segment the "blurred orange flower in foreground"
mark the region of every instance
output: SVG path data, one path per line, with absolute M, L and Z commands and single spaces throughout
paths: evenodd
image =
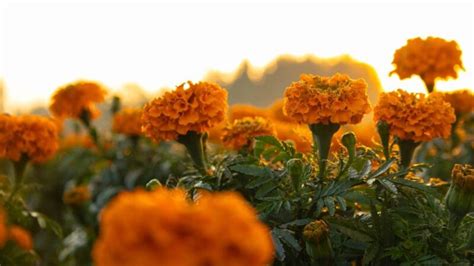
M 95 103 L 104 102 L 107 91 L 101 84 L 89 81 L 78 81 L 73 83 L 65 85 L 57 90 L 52 97 L 51 101 L 50 110 L 53 115 L 58 118 L 73 118 L 80 119 L 87 111 L 88 118 L 93 119 L 99 116 L 101 114 L 95 105 Z
M 256 211 L 239 195 L 232 192 L 210 193 L 201 195 L 196 203 L 190 203 L 185 196 L 185 191 L 180 189 L 170 190 L 163 188 L 159 188 L 154 191 L 148 192 L 141 190 L 130 192 L 123 192 L 108 204 L 102 212 L 100 219 L 101 231 L 93 250 L 93 257 L 96 265 L 136 266 L 161 265 L 165 266 L 224 265 L 238 265 L 261 266 L 267 265 L 272 261 L 273 246 L 271 237 L 268 228 L 258 220 Z
M 80 185 L 82 186 L 77 186 L 70 189 L 65 192 L 63 196 L 63 200 L 65 204 L 74 205 L 79 205 L 90 200 L 91 196 L 90 190 L 89 190 L 88 186 L 84 185 Z
M 31 235 L 28 231 L 23 228 L 19 226 L 14 225 L 9 228 L 9 239 L 13 241 L 20 247 L 25 250 L 29 250 L 33 249 L 33 241 Z
M 302 125 L 287 123 L 277 122 L 273 122 L 276 128 L 277 138 L 283 141 L 290 141 L 294 143 L 297 151 L 304 153 L 311 152 L 313 143 L 313 137 L 311 132 L 307 125 Z
M 367 84 L 363 79 L 353 80 L 346 75 L 338 73 L 331 77 L 324 77 L 308 74 L 302 74 L 299 81 L 293 83 L 285 90 L 284 111 L 287 116 L 301 123 L 310 124 L 351 124 L 359 123 L 364 115 L 370 112 L 371 108 L 367 96 Z
M 412 140 L 416 142 L 427 141 L 439 137 L 445 138 L 449 136 L 451 132 L 451 125 L 455 120 L 454 110 L 448 102 L 444 101 L 444 96 L 439 93 L 432 93 L 428 95 L 420 93 L 409 93 L 403 90 L 399 89 L 395 91 L 381 94 L 379 101 L 374 110 L 374 121 L 384 121 L 389 125 L 391 134 L 398 137 L 403 140 Z
M 447 41 L 441 38 L 433 37 L 429 37 L 426 39 L 418 38 L 420 37 L 407 40 L 406 45 L 396 50 L 392 64 L 395 64 L 395 69 L 389 74 L 391 75 L 395 73 L 402 79 L 410 78 L 413 75 L 419 75 L 428 87 L 430 93 L 437 78 L 446 79 L 450 77 L 457 78 L 457 69 L 463 69 L 461 58 L 462 52 L 455 41 Z
M 141 135 L 141 122 L 142 110 L 137 108 L 127 108 L 122 110 L 115 114 L 113 121 L 112 130 L 116 133 L 118 133 L 130 136 L 137 136 Z
M 267 112 L 265 109 L 257 107 L 252 105 L 242 104 L 235 104 L 230 107 L 229 112 L 229 118 L 230 122 L 232 122 L 237 119 L 241 119 L 247 117 L 265 117 L 267 116 Z
M 244 118 L 235 120 L 232 124 L 228 125 L 223 131 L 222 140 L 225 146 L 238 150 L 246 146 L 250 146 L 253 138 L 259 136 L 263 136 L 267 135 L 276 136 L 275 126 L 268 120 L 262 117 L 246 117 Z
M 35 115 L 26 115 L 18 116 L 0 115 L 0 156 L 15 161 L 19 161 L 22 155 L 26 155 L 28 159 L 36 163 L 43 162 L 51 158 L 55 153 L 58 147 L 58 133 L 56 124 L 50 119 Z
M 167 92 L 162 96 L 153 100 L 144 106 L 142 117 L 142 130 L 147 136 L 156 141 L 165 140 L 176 140 L 179 135 L 184 135 L 191 131 L 202 133 L 207 132 L 213 127 L 223 122 L 226 118 L 227 108 L 227 91 L 216 84 L 212 83 L 202 82 L 196 83 L 188 82 L 190 88 L 184 89 L 185 84 L 182 84 L 173 91 Z

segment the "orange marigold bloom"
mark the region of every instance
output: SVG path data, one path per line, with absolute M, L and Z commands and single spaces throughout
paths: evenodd
M 364 114 L 367 114 L 371 110 L 367 94 L 367 84 L 363 79 L 353 80 L 346 76 L 338 73 L 331 77 L 324 77 L 308 74 L 301 75 L 300 80 L 292 83 L 289 87 L 286 88 L 284 102 L 284 113 L 289 117 L 301 123 L 312 124 L 327 124 L 331 123 L 336 124 L 354 124 L 360 122 Z
M 27 156 L 29 160 L 37 163 L 46 161 L 54 155 L 58 147 L 58 134 L 56 124 L 50 119 L 35 115 L 10 116 L 6 115 L 0 115 L 0 143 L 0 157 L 4 157 L 17 162 L 23 154 Z
M 278 122 L 274 122 L 276 129 L 277 139 L 284 141 L 290 141 L 294 143 L 297 151 L 304 153 L 311 152 L 313 143 L 313 138 L 311 130 L 309 129 L 307 125 L 302 125 L 287 123 Z
M 235 120 L 232 124 L 228 125 L 224 130 L 222 138 L 224 145 L 237 150 L 242 148 L 242 147 L 250 145 L 253 137 L 269 135 L 276 136 L 276 131 L 274 125 L 268 120 L 264 118 L 260 117 L 246 117 L 244 118 Z
M 471 191 L 471 193 L 474 192 L 474 167 L 468 164 L 464 165 L 459 164 L 455 164 L 452 171 L 452 183 L 457 186 L 465 190 Z
M 449 136 L 451 132 L 451 125 L 455 120 L 454 110 L 448 102 L 444 101 L 443 95 L 439 93 L 432 93 L 428 95 L 420 93 L 409 93 L 403 90 L 399 89 L 395 91 L 381 94 L 379 101 L 374 110 L 374 121 L 383 120 L 389 125 L 391 134 L 405 140 L 412 140 L 416 142 L 428 141 L 434 138 L 441 137 L 445 138 Z
M 115 114 L 113 121 L 112 130 L 117 133 L 132 136 L 136 136 L 141 135 L 141 122 L 142 110 L 134 108 L 126 108 Z
M 406 45 L 396 50 L 392 64 L 395 64 L 395 69 L 389 75 L 396 73 L 401 79 L 409 78 L 413 75 L 418 75 L 427 84 L 433 85 L 436 78 L 446 79 L 450 77 L 457 78 L 457 70 L 463 68 L 461 57 L 462 52 L 455 41 L 447 41 L 441 38 L 433 37 L 428 37 L 427 39 L 417 38 L 409 39 L 406 44 Z
M 466 89 L 467 90 L 459 90 L 443 94 L 445 95 L 445 100 L 448 101 L 455 110 L 455 112 L 460 114 L 464 113 L 468 113 L 472 111 L 474 111 L 474 96 L 470 91 Z
M 62 139 L 60 145 L 61 149 L 65 149 L 63 150 L 80 147 L 85 148 L 94 148 L 95 146 L 94 142 L 88 134 L 69 134 Z
M 247 117 L 265 117 L 268 115 L 266 110 L 252 105 L 244 104 L 235 104 L 230 107 L 229 112 L 229 119 L 231 123 L 235 120 L 240 119 Z
M 79 119 L 84 111 L 88 112 L 92 120 L 101 114 L 95 105 L 95 103 L 99 103 L 105 101 L 106 89 L 101 84 L 89 81 L 78 81 L 73 83 L 65 85 L 57 90 L 52 97 L 51 101 L 50 110 L 55 117 L 62 118 L 75 118 Z
M 71 189 L 66 191 L 63 196 L 63 200 L 65 204 L 72 205 L 79 205 L 90 200 L 91 196 L 91 194 L 89 188 L 85 185 L 80 185 L 82 186 L 77 186 Z
M 284 104 L 284 99 L 278 99 L 268 108 L 268 112 L 270 117 L 273 121 L 278 121 L 288 123 L 295 123 L 296 121 L 286 115 L 285 114 L 283 110 Z
M 145 105 L 142 116 L 142 133 L 156 141 L 165 140 L 176 140 L 179 135 L 184 135 L 190 131 L 201 133 L 207 132 L 213 127 L 225 120 L 227 111 L 227 91 L 216 84 L 212 83 L 202 82 L 196 83 L 188 82 L 189 88 L 185 89 L 183 84 L 177 87 L 175 91 L 168 92 Z
M 8 234 L 6 222 L 6 214 L 3 209 L 0 209 L 0 248 L 2 248 L 5 244 L 7 240 L 8 236 Z
M 13 241 L 20 247 L 25 250 L 29 250 L 33 249 L 33 243 L 32 238 L 29 232 L 23 228 L 19 226 L 14 225 L 10 227 L 8 231 L 9 239 Z
M 271 237 L 267 227 L 258 220 L 256 211 L 238 194 L 231 192 L 226 192 L 213 194 L 209 193 L 203 194 L 195 205 L 186 200 L 185 191 L 180 189 L 170 190 L 163 188 L 159 188 L 151 192 L 140 190 L 129 192 L 122 192 L 103 209 L 100 218 L 101 231 L 93 249 L 94 262 L 98 265 L 135 266 L 161 265 L 165 266 L 224 265 L 248 265 L 260 266 L 267 265 L 271 262 L 273 249 Z

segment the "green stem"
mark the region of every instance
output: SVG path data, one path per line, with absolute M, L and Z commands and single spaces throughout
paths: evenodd
M 204 134 L 192 131 L 190 131 L 185 135 L 179 135 L 177 141 L 185 146 L 188 152 L 196 167 L 202 174 L 206 175 L 208 171 L 208 168 L 205 151 L 205 136 Z
M 407 169 L 409 167 L 413 157 L 415 149 L 417 148 L 420 143 L 421 142 L 415 142 L 412 140 L 399 140 L 398 144 L 400 149 L 400 165 L 401 165 L 403 169 Z
M 434 90 L 434 85 L 435 85 L 433 81 L 433 83 L 429 83 L 424 80 L 422 76 L 423 81 L 428 92 L 428 93 L 432 93 Z
M 455 122 L 451 125 L 451 134 L 452 148 L 456 147 L 459 144 L 460 140 L 459 136 L 456 134 L 456 130 L 460 120 L 462 114 L 458 112 L 455 113 L 456 118 Z
M 321 181 L 325 174 L 330 148 L 331 142 L 333 136 L 339 129 L 341 125 L 337 124 L 330 123 L 326 125 L 324 124 L 310 124 L 310 128 L 313 134 L 314 141 L 317 143 L 319 156 L 319 172 L 318 177 Z
M 389 141 L 390 137 L 389 126 L 385 121 L 378 121 L 377 124 L 377 130 L 381 140 L 381 143 L 383 147 L 383 152 L 386 160 L 389 160 L 390 158 L 390 150 Z
M 10 202 L 16 194 L 21 188 L 25 174 L 25 171 L 29 161 L 28 156 L 24 154 L 22 154 L 19 161 L 13 162 L 13 164 L 15 172 L 15 180 L 12 191 L 10 195 L 7 200 L 7 202 Z
M 463 220 L 464 216 L 460 216 L 451 212 L 449 214 L 448 229 L 450 232 L 451 236 L 453 236 L 456 232 L 460 225 L 462 220 Z

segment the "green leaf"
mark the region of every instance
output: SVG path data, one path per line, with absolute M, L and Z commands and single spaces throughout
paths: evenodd
M 388 160 L 377 169 L 368 176 L 370 178 L 375 178 L 383 174 L 389 169 L 390 169 L 391 165 L 395 162 L 395 158 L 390 158 L 392 159 Z
M 325 197 L 324 200 L 324 202 L 327 208 L 328 208 L 329 214 L 330 216 L 334 216 L 336 209 L 334 199 L 333 197 Z
M 366 160 L 359 174 L 359 178 L 363 178 L 367 175 L 368 175 L 372 167 L 372 164 L 370 160 Z
M 277 147 L 278 149 L 283 151 L 284 149 L 284 148 L 279 140 L 272 136 L 259 136 L 255 138 L 257 141 L 272 145 L 273 146 Z
M 347 206 L 346 202 L 344 198 L 340 196 L 336 196 L 336 199 L 342 211 L 346 211 L 347 210 Z
M 275 229 L 274 228 L 271 232 L 271 234 L 275 249 L 275 253 L 277 260 L 282 261 L 284 261 L 285 257 L 286 257 L 285 252 L 283 245 L 280 240 L 278 235 L 275 231 Z
M 256 177 L 250 182 L 246 185 L 246 188 L 253 189 L 258 187 L 262 185 L 271 181 L 272 181 L 272 178 L 268 176 L 265 176 L 261 177 Z
M 272 191 L 277 188 L 277 185 L 275 183 L 271 182 L 272 183 L 267 183 L 261 186 L 256 192 L 255 197 L 258 198 L 262 198 Z
M 63 235 L 62 229 L 60 224 L 41 213 L 37 212 L 30 212 L 30 216 L 36 219 L 38 224 L 40 228 L 49 230 L 55 234 L 58 237 L 62 239 Z
M 439 194 L 434 189 L 424 184 L 422 184 L 412 181 L 401 178 L 397 178 L 390 180 L 394 183 L 408 187 L 422 191 L 432 194 Z
M 302 226 L 307 224 L 313 221 L 312 219 L 300 219 L 296 220 L 280 225 L 281 228 L 286 228 L 292 226 Z
M 363 265 L 367 265 L 376 258 L 377 255 L 379 251 L 379 244 L 377 243 L 373 243 L 375 244 L 371 244 L 365 251 L 363 259 Z
M 278 232 L 281 237 L 281 238 L 285 243 L 298 252 L 302 250 L 302 248 L 294 236 L 293 237 L 292 231 L 291 231 L 287 229 L 282 229 L 278 230 Z
M 377 179 L 377 181 L 381 184 L 388 190 L 395 194 L 399 193 L 398 192 L 397 187 L 390 181 L 386 179 Z
M 331 223 L 331 226 L 342 233 L 350 237 L 355 240 L 363 242 L 369 242 L 373 241 L 372 237 L 366 233 L 355 228 L 352 228 L 345 225 L 333 223 Z
M 232 170 L 246 175 L 259 177 L 260 176 L 266 176 L 267 172 L 265 169 L 265 168 L 254 165 L 247 165 L 237 164 L 239 165 L 234 165 L 230 167 L 228 167 Z

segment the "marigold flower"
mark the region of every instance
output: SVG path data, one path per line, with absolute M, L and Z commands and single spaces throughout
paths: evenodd
M 374 121 L 384 121 L 389 125 L 391 134 L 398 137 L 403 140 L 412 140 L 416 142 L 427 141 L 439 137 L 445 138 L 449 136 L 451 132 L 451 125 L 455 120 L 454 109 L 443 99 L 443 95 L 438 93 L 434 93 L 427 95 L 420 93 L 409 93 L 403 90 L 399 89 L 395 91 L 381 94 L 379 101 L 374 110 Z
M 474 211 L 474 167 L 468 164 L 464 165 L 457 164 L 453 166 L 452 174 L 452 178 L 451 185 L 446 195 L 446 205 L 451 213 L 460 217 L 462 217 L 468 213 Z
M 304 227 L 303 233 L 303 237 L 305 241 L 306 245 L 306 252 L 312 259 L 316 259 L 329 258 L 333 257 L 333 252 L 329 237 L 329 228 L 327 224 L 324 220 L 315 220 Z
M 202 265 L 266 265 L 271 262 L 273 249 L 272 242 L 268 229 L 259 221 L 255 210 L 236 193 L 230 192 L 211 194 L 203 194 L 195 205 L 186 200 L 185 191 L 180 189 L 170 190 L 163 188 L 158 188 L 150 193 L 142 190 L 121 193 L 103 209 L 100 219 L 101 231 L 93 249 L 93 257 L 96 265 L 136 266 L 161 265 L 166 266 L 179 265 L 183 266 Z
M 271 119 L 275 121 L 277 121 L 289 123 L 295 123 L 296 121 L 286 115 L 285 114 L 283 110 L 284 104 L 284 99 L 277 99 L 268 109 L 268 113 Z
M 33 249 L 33 243 L 31 235 L 28 231 L 23 228 L 19 226 L 13 225 L 8 230 L 8 235 L 9 239 L 13 241 L 21 248 L 25 250 L 29 250 Z
M 141 122 L 142 110 L 140 109 L 128 108 L 122 110 L 115 114 L 113 121 L 112 129 L 114 132 L 130 136 L 136 136 L 141 135 Z
M 300 80 L 292 83 L 289 87 L 286 88 L 284 102 L 284 114 L 298 122 L 302 123 L 311 124 L 355 124 L 360 122 L 364 114 L 367 114 L 371 110 L 367 94 L 367 84 L 363 79 L 353 80 L 346 76 L 338 73 L 331 77 L 324 77 L 308 74 L 301 75 Z
M 165 140 L 176 140 L 179 135 L 184 135 L 191 131 L 202 133 L 209 131 L 211 128 L 225 120 L 227 109 L 227 91 L 216 84 L 212 83 L 202 82 L 196 83 L 188 82 L 189 88 L 185 89 L 183 83 L 172 92 L 168 92 L 145 105 L 142 116 L 142 133 L 156 141 Z
M 395 64 L 395 69 L 389 74 L 391 75 L 395 73 L 402 79 L 410 78 L 413 74 L 420 76 L 427 86 L 433 86 L 436 78 L 446 79 L 450 77 L 457 78 L 457 69 L 463 69 L 461 58 L 462 53 L 458 45 L 455 41 L 447 41 L 441 38 L 433 37 L 429 37 L 426 39 L 418 38 L 420 37 L 407 40 L 406 45 L 396 50 L 392 64 Z
M 229 112 L 229 121 L 232 122 L 235 120 L 240 119 L 247 117 L 266 117 L 268 114 L 266 110 L 252 105 L 242 104 L 235 104 L 230 107 Z
M 454 108 L 456 113 L 460 114 L 467 113 L 474 111 L 474 96 L 470 91 L 466 89 L 467 90 L 459 90 L 447 93 L 444 94 L 445 98 L 446 101 L 450 103 L 453 108 Z
M 286 141 L 290 141 L 294 143 L 297 151 L 304 153 L 311 152 L 313 148 L 312 149 L 313 141 L 313 137 L 311 132 L 307 125 L 302 125 L 287 123 L 277 122 L 273 122 L 274 126 L 275 125 L 277 137 L 279 140 Z
M 93 119 L 99 116 L 101 114 L 95 105 L 95 103 L 104 102 L 107 91 L 101 84 L 89 81 L 76 81 L 78 82 L 71 83 L 59 88 L 52 97 L 51 101 L 50 110 L 55 117 L 62 118 L 75 118 L 79 119 L 84 112 L 88 112 L 89 119 Z
M 90 135 L 86 134 L 70 134 L 61 139 L 60 146 L 60 148 L 64 150 L 74 148 L 80 147 L 85 148 L 92 148 L 96 147 L 93 140 L 91 139 Z
M 46 161 L 54 155 L 58 147 L 58 134 L 56 124 L 50 119 L 35 115 L 10 116 L 6 115 L 0 115 L 0 143 L 0 157 L 4 157 L 14 161 L 19 161 L 22 155 L 26 155 L 29 160 L 38 163 Z
M 268 120 L 264 118 L 260 117 L 247 117 L 235 120 L 232 124 L 228 125 L 224 130 L 222 139 L 225 146 L 238 150 L 245 146 L 250 145 L 254 137 L 267 135 L 276 136 L 276 131 L 274 125 Z
M 82 186 L 77 186 L 72 188 L 72 189 L 66 191 L 63 196 L 63 200 L 65 204 L 72 205 L 79 205 L 90 200 L 91 196 L 91 194 L 89 188 L 85 185 L 80 185 Z

